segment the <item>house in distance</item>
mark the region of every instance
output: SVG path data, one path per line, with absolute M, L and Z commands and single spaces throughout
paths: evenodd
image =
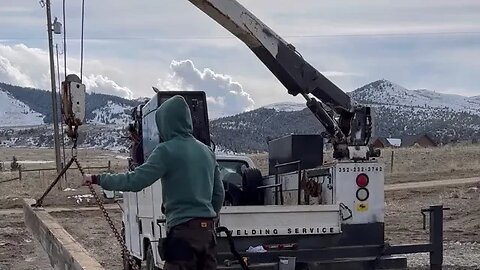
M 432 137 L 427 134 L 420 135 L 408 135 L 401 138 L 392 138 L 378 137 L 373 140 L 373 147 L 378 148 L 387 148 L 410 147 L 435 147 L 438 145 Z

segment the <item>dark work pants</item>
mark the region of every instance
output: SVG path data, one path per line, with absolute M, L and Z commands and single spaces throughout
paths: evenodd
M 214 227 L 214 223 L 212 219 L 196 219 L 173 227 L 169 232 L 165 247 L 165 270 L 208 270 L 217 268 L 216 253 L 216 236 Z

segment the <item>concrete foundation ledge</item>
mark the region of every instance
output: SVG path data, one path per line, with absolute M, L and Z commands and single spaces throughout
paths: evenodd
M 55 270 L 105 270 L 95 259 L 93 259 L 90 255 L 83 247 L 83 246 L 74 239 L 50 214 L 41 207 L 37 208 L 30 206 L 36 202 L 32 199 L 23 199 L 23 207 L 25 218 L 25 225 L 30 230 L 46 252 L 49 258 L 50 263 Z

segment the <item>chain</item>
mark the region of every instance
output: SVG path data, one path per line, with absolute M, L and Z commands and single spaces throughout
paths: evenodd
M 105 218 L 116 238 L 122 249 L 122 253 L 124 260 L 128 257 L 128 262 L 131 266 L 133 270 L 140 270 L 140 269 L 135 260 L 128 250 L 124 240 L 120 234 L 115 226 L 103 204 L 94 188 L 92 184 L 89 184 L 88 187 L 95 200 L 97 204 L 101 210 Z M 86 175 L 83 168 L 80 164 L 75 154 L 73 158 L 82 176 Z M 72 152 L 73 150 L 75 148 L 72 148 Z
M 122 256 L 124 261 L 127 260 L 133 270 L 140 270 L 140 267 L 135 260 L 128 250 L 128 249 L 122 236 L 118 231 L 104 206 L 102 201 L 99 197 L 92 184 L 89 184 L 88 187 L 96 202 L 99 207 L 122 249 Z M 77 151 L 78 131 L 78 126 L 75 125 L 73 130 L 69 127 L 69 136 L 73 142 L 72 151 L 72 155 L 71 159 L 67 165 L 57 177 L 56 179 L 45 192 L 40 199 L 38 199 L 35 205 L 37 207 L 41 206 L 44 198 L 50 192 L 54 185 L 58 182 L 61 177 L 72 164 L 75 163 L 80 172 L 83 178 L 85 176 L 85 172 L 83 168 L 79 162 L 77 158 L 78 150 Z

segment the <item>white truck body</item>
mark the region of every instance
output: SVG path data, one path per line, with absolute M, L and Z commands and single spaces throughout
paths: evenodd
M 330 176 L 310 177 L 310 180 L 320 182 L 322 191 L 319 197 L 314 199 L 311 205 L 297 205 L 298 195 L 298 172 L 280 174 L 277 179 L 283 184 L 284 205 L 275 205 L 275 193 L 272 188 L 265 193 L 265 205 L 259 206 L 224 206 L 221 211 L 220 220 L 220 225 L 229 228 L 235 238 L 251 237 L 329 235 L 342 233 L 342 225 L 353 224 L 384 223 L 383 165 L 378 161 L 368 162 L 339 162 L 325 166 L 322 170 L 330 172 Z M 123 221 L 125 228 L 126 244 L 132 255 L 140 259 L 145 259 L 146 246 L 151 244 L 155 257 L 155 265 L 163 269 L 163 262 L 158 251 L 158 241 L 166 236 L 165 223 L 156 221 L 165 219 L 160 207 L 162 203 L 161 180 L 137 193 L 128 192 L 123 194 L 124 202 L 124 210 Z M 359 188 L 356 183 L 356 177 L 362 173 L 368 175 L 369 181 L 367 187 L 370 196 L 364 201 L 357 200 L 356 193 Z M 244 156 L 217 156 L 220 165 L 223 161 L 232 161 L 245 162 L 250 167 L 255 167 L 251 159 Z M 275 183 L 275 176 L 270 176 L 263 179 L 266 185 Z M 315 169 L 305 170 L 305 174 L 315 174 Z M 306 195 L 303 189 L 301 196 Z

